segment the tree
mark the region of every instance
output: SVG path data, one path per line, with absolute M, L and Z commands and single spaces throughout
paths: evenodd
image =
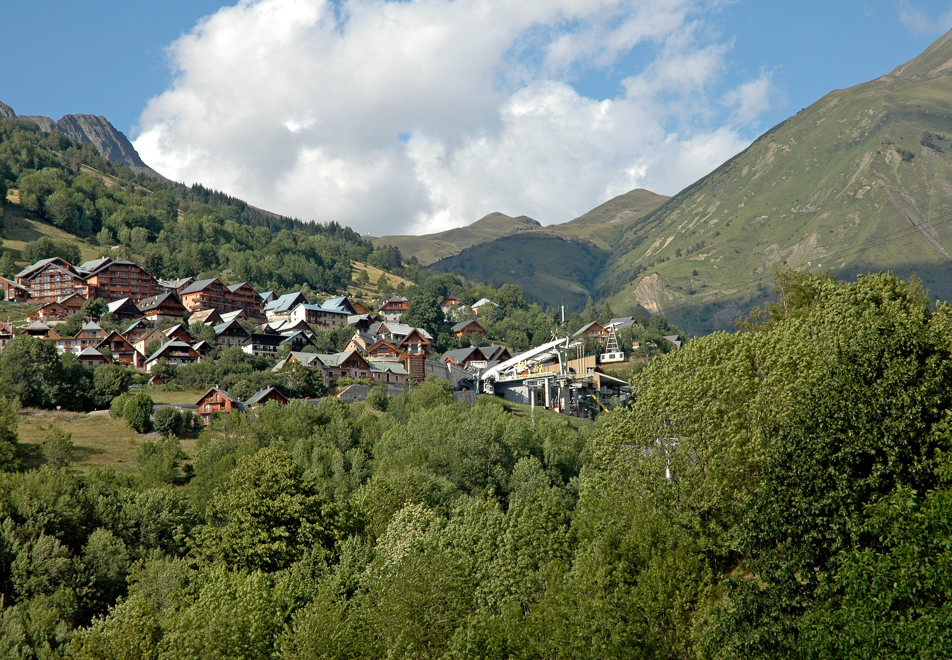
M 181 414 L 173 407 L 165 407 L 155 412 L 154 417 L 154 426 L 156 431 L 166 436 L 180 435 L 183 428 L 183 419 Z
M 9 250 L 5 250 L 0 258 L 0 276 L 10 279 L 18 272 L 17 267 L 12 254 Z
M 315 546 L 331 549 L 339 536 L 346 528 L 343 514 L 333 504 L 317 495 L 314 485 L 304 479 L 303 471 L 286 451 L 266 447 L 253 455 L 240 459 L 227 484 L 216 492 L 209 505 L 207 513 L 208 525 L 199 531 L 197 541 L 200 555 L 209 560 L 222 560 L 228 564 L 251 570 L 275 571 L 286 567 L 299 558 L 308 549 Z
M 47 463 L 51 468 L 56 469 L 64 468 L 69 466 L 72 460 L 74 447 L 71 434 L 63 430 L 60 426 L 52 425 L 44 437 L 42 445 L 43 449 L 43 453 Z
M 54 407 L 59 399 L 62 376 L 62 366 L 53 343 L 22 335 L 10 341 L 0 356 L 0 380 L 5 391 L 19 399 L 21 405 L 48 408 Z
M 138 391 L 128 399 L 122 409 L 122 415 L 129 427 L 139 433 L 148 433 L 152 428 L 152 422 L 151 417 L 154 405 L 150 396 L 144 392 Z
M 96 367 L 93 372 L 94 395 L 97 405 L 106 406 L 116 397 L 124 393 L 128 390 L 132 377 L 130 371 L 125 367 L 115 364 L 104 364 Z

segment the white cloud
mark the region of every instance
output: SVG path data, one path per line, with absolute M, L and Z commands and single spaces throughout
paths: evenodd
M 728 44 L 708 35 L 702 0 L 338 0 L 245 0 L 208 17 L 168 49 L 174 75 L 172 87 L 149 103 L 142 116 L 136 146 L 144 160 L 168 177 L 224 190 L 265 208 L 306 219 L 335 220 L 374 234 L 433 231 L 466 224 L 491 211 L 530 215 L 546 223 L 565 221 L 630 188 L 641 186 L 671 195 L 746 145 L 745 127 L 771 104 L 769 75 L 720 92 Z M 600 94 L 579 92 L 590 75 L 615 80 L 615 92 Z

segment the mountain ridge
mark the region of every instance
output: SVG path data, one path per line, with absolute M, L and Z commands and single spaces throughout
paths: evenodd
M 55 121 L 49 117 L 38 115 L 17 115 L 12 107 L 0 101 L 0 117 L 13 118 L 31 122 L 46 133 L 56 132 L 82 144 L 89 144 L 95 147 L 101 155 L 114 162 L 126 165 L 134 172 L 163 180 L 168 180 L 146 164 L 125 135 L 111 124 L 104 116 L 88 114 L 68 114 Z

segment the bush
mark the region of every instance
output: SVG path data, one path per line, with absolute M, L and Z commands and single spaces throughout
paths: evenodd
M 151 418 L 154 404 L 151 398 L 146 392 L 139 391 L 131 396 L 122 409 L 122 416 L 126 421 L 129 427 L 140 433 L 148 433 L 152 428 L 152 422 Z
M 65 431 L 60 426 L 52 425 L 44 438 L 42 445 L 42 450 L 48 465 L 53 469 L 57 469 L 69 466 L 72 460 L 73 454 L 73 444 L 71 438 L 71 434 Z
M 178 410 L 172 407 L 166 407 L 155 412 L 154 417 L 154 426 L 156 430 L 166 436 L 180 435 L 183 430 L 183 416 Z

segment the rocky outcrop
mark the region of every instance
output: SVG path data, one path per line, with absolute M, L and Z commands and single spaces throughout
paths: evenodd
M 105 117 L 87 114 L 66 115 L 57 121 L 45 116 L 26 116 L 20 115 L 19 119 L 32 122 L 44 132 L 58 132 L 77 142 L 94 146 L 101 154 L 112 162 L 124 164 L 137 173 L 142 173 L 158 178 L 164 178 L 144 163 L 127 137 L 110 123 Z M 11 107 L 0 102 L 0 117 L 12 118 L 17 116 Z

